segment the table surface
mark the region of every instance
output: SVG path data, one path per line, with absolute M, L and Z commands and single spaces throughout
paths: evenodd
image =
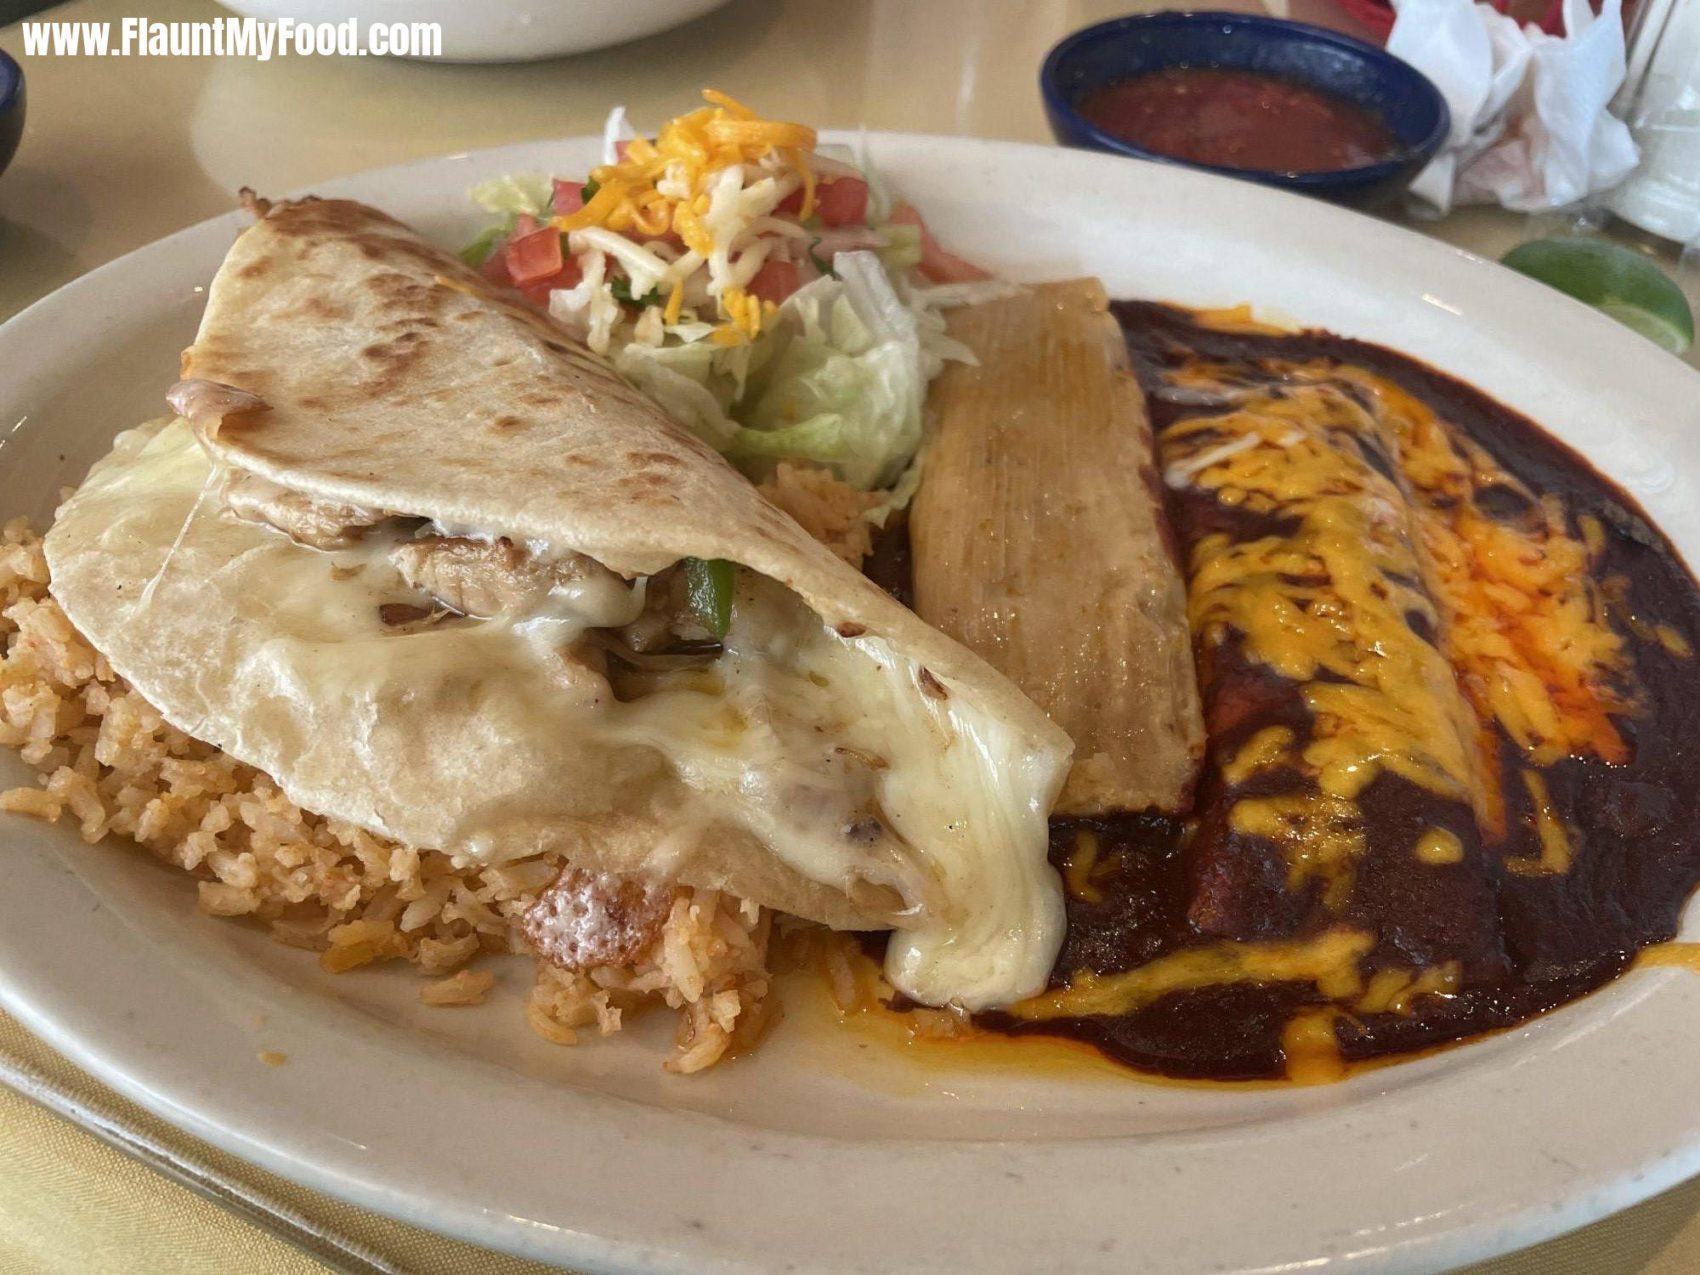
M 598 132 L 608 105 L 621 101 L 638 120 L 661 120 L 693 105 L 699 86 L 716 85 L 778 116 L 817 124 L 1047 141 L 1033 74 L 1044 53 L 1062 34 L 1104 17 L 1164 4 L 1089 0 L 735 0 L 724 9 L 672 32 L 601 53 L 533 64 L 484 66 L 293 58 L 277 60 L 24 58 L 19 26 L 0 27 L 0 46 L 25 64 L 29 121 L 19 154 L 0 182 L 0 320 L 95 266 L 231 206 L 238 186 L 283 193 L 350 173 L 416 158 L 516 141 Z M 27 1102 L 0 1090 L 0 1269 L 307 1271 L 324 1266 Z M 1479 1268 L 1480 1275 L 1565 1271 L 1665 1275 L 1700 1270 L 1699 1180 L 1572 1236 Z M 519 1269 L 389 1225 L 320 1200 L 321 1214 L 409 1270 Z M 1418 228 L 1473 251 L 1495 256 L 1539 230 L 1526 216 L 1473 208 Z M 1356 27 L 1326 0 L 1216 0 L 1215 8 L 1279 12 L 1351 31 Z M 39 17 L 116 22 L 138 8 L 125 0 L 74 0 Z M 147 16 L 162 21 L 207 19 L 224 13 L 208 0 L 154 0 Z M 0 1054 L 34 1051 L 43 1069 L 64 1068 L 0 1015 Z

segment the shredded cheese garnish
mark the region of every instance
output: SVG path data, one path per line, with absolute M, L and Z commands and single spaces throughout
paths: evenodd
M 816 180 L 812 169 L 803 150 L 795 147 L 784 148 L 783 153 L 788 161 L 797 171 L 802 182 L 803 195 L 799 210 L 799 219 L 805 219 L 812 215 L 815 209 L 816 197 Z
M 1537 770 L 1525 769 L 1520 774 L 1531 801 L 1532 819 L 1540 848 L 1539 858 L 1533 860 L 1520 857 L 1507 859 L 1506 865 L 1511 871 L 1524 875 L 1561 874 L 1569 870 L 1574 854 L 1570 830 L 1553 806 L 1544 777 Z
M 1094 871 L 1098 867 L 1101 848 L 1098 836 L 1089 828 L 1082 828 L 1077 832 L 1074 843 L 1064 860 L 1063 879 L 1069 896 L 1082 902 L 1094 904 L 1102 902 L 1103 892 L 1094 880 Z
M 1282 1041 L 1286 1076 L 1289 1081 L 1303 1085 L 1335 1083 L 1346 1075 L 1346 1065 L 1340 1051 L 1336 1025 L 1340 1015 L 1332 1007 L 1301 1011 L 1285 1025 Z
M 1103 976 L 1084 970 L 1072 976 L 1068 987 L 1047 991 L 1010 1007 L 1011 1015 L 1028 1021 L 1091 1016 L 1125 1016 L 1171 993 L 1234 983 L 1309 983 L 1328 999 L 1346 1001 L 1360 994 L 1365 983 L 1358 962 L 1375 944 L 1374 936 L 1341 925 L 1310 939 L 1255 942 L 1226 941 L 1174 951 L 1127 971 Z
M 1284 763 L 1289 756 L 1294 739 L 1294 732 L 1286 726 L 1270 726 L 1257 732 L 1222 769 L 1225 781 L 1232 785 L 1242 784 L 1254 774 Z
M 685 279 L 706 264 L 710 277 L 707 294 L 721 322 L 713 338 L 718 345 L 739 345 L 760 335 L 774 308 L 746 294 L 745 286 L 760 264 L 767 249 L 753 244 L 749 224 L 801 188 L 800 219 L 813 214 L 817 181 L 809 159 L 816 144 L 816 130 L 801 124 L 765 119 L 724 93 L 709 89 L 702 94 L 709 105 L 667 122 L 654 139 L 638 138 L 624 144 L 619 160 L 595 168 L 589 176 L 595 191 L 579 210 L 555 218 L 553 224 L 564 232 L 599 229 L 637 240 L 665 242 L 672 235 L 688 252 L 641 281 L 667 292 L 665 323 L 676 324 L 685 310 Z
M 1435 827 L 1426 830 L 1419 838 L 1414 849 L 1416 859 L 1427 864 L 1446 864 L 1463 862 L 1464 856 L 1463 844 L 1457 834 L 1446 828 Z
M 1377 972 L 1352 1006 L 1356 1012 L 1366 1014 L 1391 1013 L 1407 1017 L 1415 1008 L 1415 1001 L 1422 996 L 1454 994 L 1462 982 L 1461 966 L 1455 961 L 1417 971 L 1390 969 Z
M 728 326 L 744 339 L 753 340 L 760 335 L 765 324 L 771 321 L 777 310 L 773 303 L 764 301 L 736 287 L 726 290 L 721 296 L 721 305 L 728 318 Z
M 1612 590 L 1589 570 L 1605 549 L 1604 527 L 1584 514 L 1572 532 L 1558 498 L 1538 496 L 1424 403 L 1380 375 L 1330 361 L 1268 364 L 1269 383 L 1248 385 L 1235 371 L 1194 357 L 1172 372 L 1172 384 L 1219 395 L 1231 410 L 1179 421 L 1160 439 L 1166 479 L 1178 489 L 1207 493 L 1222 506 L 1271 517 L 1281 529 L 1247 539 L 1216 532 L 1194 544 L 1190 562 L 1192 627 L 1206 648 L 1232 640 L 1247 659 L 1296 684 L 1313 722 L 1305 738 L 1281 727 L 1258 733 L 1222 766 L 1231 790 L 1261 772 L 1286 766 L 1294 773 L 1293 789 L 1239 796 L 1228 812 L 1231 830 L 1277 844 L 1288 861 L 1290 887 L 1317 879 L 1325 908 L 1342 912 L 1365 844 L 1359 798 L 1376 777 L 1387 772 L 1471 809 L 1484 840 L 1495 844 L 1505 834 L 1506 804 L 1498 776 L 1498 728 L 1528 759 L 1523 777 L 1542 854 L 1507 864 L 1515 871 L 1563 872 L 1572 858 L 1569 833 L 1551 807 L 1539 769 L 1567 755 L 1626 761 L 1627 747 L 1615 720 L 1638 709 L 1623 638 L 1608 620 Z M 1463 861 L 1466 844 L 1451 828 L 1430 827 L 1411 849 L 1418 862 L 1438 868 Z

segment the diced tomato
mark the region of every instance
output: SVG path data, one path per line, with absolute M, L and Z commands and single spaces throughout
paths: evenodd
M 841 177 L 820 186 L 817 191 L 817 210 L 823 224 L 831 227 L 864 223 L 867 216 L 869 189 L 867 182 L 855 178 Z
M 800 186 L 779 202 L 775 209 L 776 213 L 787 214 L 794 216 L 800 215 L 804 196 L 803 190 Z
M 584 202 L 582 194 L 584 183 L 554 179 L 553 184 L 554 191 L 552 201 L 553 210 L 556 216 L 566 216 L 581 209 Z
M 505 249 L 497 249 L 479 268 L 479 273 L 488 281 L 500 287 L 513 287 L 513 281 L 508 271 Z
M 506 249 L 507 270 L 514 283 L 522 287 L 553 276 L 561 271 L 564 265 L 561 233 L 552 226 L 535 230 L 513 240 Z
M 797 265 L 791 262 L 769 260 L 763 264 L 752 279 L 747 289 L 750 294 L 762 300 L 780 304 L 799 287 L 799 273 Z
M 947 283 L 977 281 L 993 278 L 990 273 L 975 265 L 942 249 L 927 229 L 918 212 L 911 206 L 904 204 L 893 210 L 890 220 L 895 224 L 915 226 L 919 228 L 922 254 L 919 265 L 920 273 L 933 283 Z
M 538 230 L 540 224 L 537 218 L 530 214 L 519 214 L 516 219 L 514 227 L 510 232 L 507 242 L 510 244 L 521 238 L 534 233 Z
M 519 290 L 532 302 L 542 308 L 547 308 L 551 291 L 559 289 L 567 289 L 577 286 L 582 278 L 582 270 L 576 258 L 567 258 L 559 272 L 552 276 L 521 286 Z

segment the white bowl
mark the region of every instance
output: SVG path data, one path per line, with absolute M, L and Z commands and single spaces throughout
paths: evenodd
M 442 26 L 442 60 L 460 62 L 532 61 L 605 48 L 673 28 L 722 6 L 727 0 L 221 0 L 227 7 L 242 15 L 267 21 L 288 18 L 298 22 L 337 23 L 353 18 L 359 23 L 362 39 L 371 24 L 435 22 Z

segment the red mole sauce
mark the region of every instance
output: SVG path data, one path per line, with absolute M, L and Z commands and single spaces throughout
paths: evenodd
M 1067 889 L 1068 934 L 1047 991 L 1004 1012 L 975 1015 L 982 1031 L 1071 1038 L 1137 1070 L 1198 1079 L 1332 1079 L 1347 1065 L 1408 1054 L 1518 1023 L 1589 992 L 1625 970 L 1641 949 L 1670 940 L 1700 876 L 1700 740 L 1700 590 L 1673 546 L 1624 492 L 1531 422 L 1456 380 L 1383 348 L 1318 332 L 1281 335 L 1226 331 L 1166 305 L 1114 305 L 1151 408 L 1172 522 L 1186 551 L 1210 754 L 1195 809 L 1183 820 L 1148 814 L 1052 821 L 1051 854 Z M 1342 518 L 1358 507 L 1414 530 L 1417 544 L 1367 544 L 1350 611 L 1361 618 L 1386 599 L 1379 625 L 1269 661 L 1268 645 L 1314 629 L 1354 578 L 1350 561 L 1334 563 L 1332 580 L 1276 571 L 1322 510 Z M 1432 686 L 1358 687 L 1350 664 L 1293 670 L 1368 640 L 1428 670 Z M 1389 760 L 1369 783 L 1320 786 L 1314 760 L 1371 745 Z M 901 595 L 907 572 L 901 525 L 890 529 L 869 573 Z M 1260 494 L 1314 489 L 1322 496 L 1283 503 Z M 1447 760 L 1431 753 L 1448 731 L 1459 737 Z M 1233 589 L 1268 589 L 1235 611 Z M 1263 627 L 1262 612 L 1286 607 L 1290 621 Z M 1595 652 L 1566 670 L 1543 660 Z M 1531 728 L 1519 705 L 1550 707 Z M 1255 428 L 1265 441 L 1251 449 L 1236 441 Z

